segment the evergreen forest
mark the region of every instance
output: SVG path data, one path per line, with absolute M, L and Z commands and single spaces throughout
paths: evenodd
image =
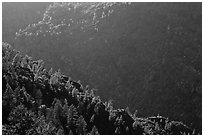
M 12 2 L 3 2 L 2 7 L 2 119 L 2 134 L 7 135 L 135 135 L 173 135 L 202 134 L 202 11 L 202 3 L 195 2 L 159 3 L 147 2 L 100 2 L 62 2 L 56 3 Z

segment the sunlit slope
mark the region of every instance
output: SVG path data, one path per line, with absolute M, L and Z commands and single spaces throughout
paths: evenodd
M 7 41 L 8 42 L 13 43 L 15 37 L 15 33 L 20 29 L 26 28 L 25 27 L 29 24 L 31 24 L 37 22 L 42 18 L 47 6 L 49 6 L 50 3 L 45 2 L 45 3 L 27 2 L 3 2 L 2 5 L 2 37 L 3 41 Z
M 14 46 L 22 52 L 27 53 L 35 58 L 41 58 L 46 61 L 46 67 L 61 68 L 62 72 L 66 73 L 76 79 L 80 79 L 83 83 L 88 84 L 99 90 L 96 94 L 100 95 L 102 99 L 112 99 L 117 106 L 130 106 L 131 112 L 138 108 L 139 114 L 144 115 L 158 114 L 167 115 L 171 113 L 170 117 L 188 122 L 189 124 L 193 123 L 193 127 L 201 128 L 201 45 L 201 3 L 55 3 L 46 10 L 42 19 L 37 23 L 31 24 L 17 33 Z

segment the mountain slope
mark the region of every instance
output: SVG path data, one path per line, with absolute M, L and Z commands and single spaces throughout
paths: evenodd
M 202 41 L 201 37 L 202 32 L 201 3 L 54 3 L 47 8 L 42 19 L 35 23 L 18 32 L 14 44 L 15 48 L 30 55 L 34 58 L 41 58 L 46 61 L 45 68 L 55 67 L 54 69 L 61 68 L 62 72 L 76 79 L 80 79 L 84 83 L 99 90 L 95 93 L 105 100 L 112 99 L 117 107 L 124 107 L 129 106 L 131 112 L 138 110 L 140 116 L 147 116 L 161 114 L 180 121 L 184 121 L 193 127 L 201 131 L 202 119 L 201 110 L 202 94 L 201 85 L 202 75 L 201 59 L 202 55 L 201 50 Z
M 3 112 L 2 110 L 3 122 L 3 134 L 35 134 L 39 135 L 58 134 L 81 134 L 79 135 L 88 134 L 94 135 L 97 134 L 170 134 L 190 134 L 195 133 L 189 127 L 180 122 L 175 121 L 171 121 L 166 118 L 160 116 L 145 118 L 138 118 L 135 113 L 133 116 L 129 111 L 129 109 L 114 109 L 112 102 L 102 102 L 100 98 L 95 96 L 92 90 L 87 87 L 85 88 L 79 83 L 72 80 L 66 76 L 61 74 L 60 69 L 56 72 L 48 71 L 44 69 L 42 60 L 34 61 L 28 56 L 23 56 L 17 51 L 11 48 L 10 44 L 3 43 L 2 46 L 3 63 L 2 92 L 3 97 L 2 104 Z

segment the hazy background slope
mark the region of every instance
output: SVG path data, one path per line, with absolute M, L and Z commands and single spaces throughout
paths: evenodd
M 15 34 L 19 29 L 23 29 L 24 28 L 29 24 L 31 24 L 38 21 L 42 19 L 44 11 L 46 10 L 46 7 L 51 3 L 44 3 L 26 2 L 11 2 L 13 3 L 7 2 L 3 2 L 2 5 L 2 36 L 4 41 L 13 42 L 15 35 Z
M 138 110 L 139 115 L 146 116 L 160 114 L 176 120 L 181 120 L 201 130 L 202 106 L 201 76 L 202 72 L 202 38 L 201 40 L 202 32 L 202 7 L 201 3 L 64 3 L 52 4 L 46 9 L 48 3 L 33 4 L 27 3 L 22 7 L 15 3 L 7 3 L 3 8 L 3 40 L 14 44 L 15 48 L 35 58 L 40 58 L 44 60 L 48 68 L 53 67 L 56 69 L 61 68 L 62 72 L 77 80 L 80 79 L 83 83 L 99 90 L 95 93 L 105 100 L 112 99 L 118 107 L 124 107 L 129 106 L 131 111 Z M 20 29 L 16 35 L 14 40 L 14 33 Z

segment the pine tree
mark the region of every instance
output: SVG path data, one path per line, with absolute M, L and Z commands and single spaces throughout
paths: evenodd
M 99 135 L 98 129 L 97 129 L 95 125 L 94 125 L 90 133 L 90 135 Z
M 61 101 L 57 99 L 55 104 L 54 107 L 53 112 L 54 118 L 54 122 L 55 120 L 56 124 L 59 122 L 59 117 L 60 117 L 62 112 L 62 108 Z
M 86 134 L 86 128 L 87 124 L 83 117 L 84 116 L 80 116 L 78 119 L 76 124 L 77 128 L 77 133 L 82 135 Z
M 76 125 L 78 117 L 77 109 L 73 106 L 75 105 L 71 105 L 68 110 L 67 115 L 67 128 L 72 130 L 72 132 L 75 132 L 76 128 Z
M 58 135 L 64 135 L 64 133 L 63 129 L 58 129 L 57 134 Z

